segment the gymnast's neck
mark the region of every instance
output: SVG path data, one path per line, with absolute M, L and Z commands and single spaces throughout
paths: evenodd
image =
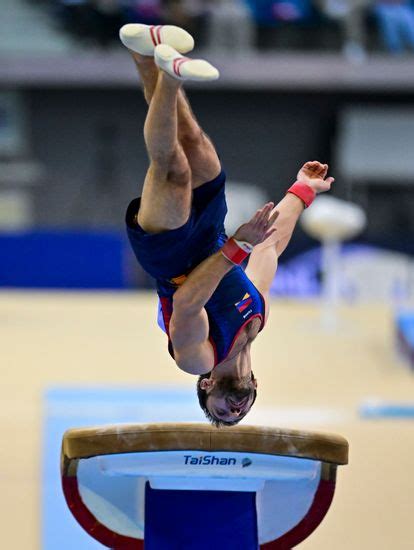
M 231 355 L 214 368 L 211 373 L 211 378 L 231 377 L 243 379 L 242 378 L 250 377 L 251 373 L 251 364 L 250 341 L 235 355 L 229 354 Z

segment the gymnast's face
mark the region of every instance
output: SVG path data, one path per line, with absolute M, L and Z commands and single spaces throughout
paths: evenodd
M 209 379 L 201 381 L 201 387 L 206 390 L 207 394 L 206 407 L 213 418 L 225 423 L 237 423 L 248 413 L 256 398 L 256 394 L 257 382 L 255 378 L 250 376 L 240 379 L 229 377 L 225 377 L 213 380 Z

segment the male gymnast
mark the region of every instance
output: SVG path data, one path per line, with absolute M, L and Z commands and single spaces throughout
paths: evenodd
M 206 61 L 188 58 L 181 55 L 193 49 L 194 41 L 185 30 L 172 26 L 149 26 L 129 23 L 120 29 L 120 39 L 131 53 L 143 83 L 145 97 L 149 106 L 144 128 L 144 136 L 150 162 L 141 197 L 133 200 L 127 209 L 126 220 L 129 239 L 139 263 L 155 280 L 160 301 L 162 326 L 168 336 L 169 351 L 179 368 L 188 373 L 198 376 L 197 389 L 200 405 L 209 420 L 216 426 L 237 424 L 247 413 L 256 399 L 257 382 L 251 368 L 251 344 L 265 325 L 269 312 L 269 290 L 277 269 L 278 258 L 286 248 L 298 220 L 305 207 L 310 205 L 317 193 L 328 191 L 334 179 L 327 176 L 328 166 L 315 161 L 308 162 L 300 169 L 296 181 L 276 207 L 271 201 L 265 205 L 229 239 L 225 236 L 224 221 L 227 211 L 225 195 L 225 175 L 213 144 L 197 123 L 181 86 L 185 80 L 208 81 L 218 79 L 219 71 Z M 245 271 L 240 265 L 249 259 Z

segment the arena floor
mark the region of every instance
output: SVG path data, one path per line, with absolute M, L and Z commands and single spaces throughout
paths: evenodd
M 410 523 L 412 518 L 414 424 L 412 420 L 362 420 L 358 415 L 358 406 L 369 396 L 389 400 L 414 402 L 414 376 L 397 358 L 394 351 L 392 313 L 384 306 L 357 306 L 341 309 L 341 322 L 336 333 L 326 333 L 320 328 L 317 304 L 274 301 L 268 327 L 257 339 L 253 352 L 254 370 L 259 382 L 257 403 L 248 418 L 248 423 L 332 431 L 347 437 L 350 443 L 350 465 L 339 469 L 336 498 L 323 524 L 300 548 L 311 550 L 410 550 L 414 547 L 414 537 Z M 0 296 L 2 395 L 0 413 L 5 430 L 0 451 L 0 471 L 3 496 L 0 505 L 2 524 L 2 547 L 23 550 L 41 548 L 40 537 L 41 512 L 40 499 L 42 416 L 42 393 L 47 387 L 78 384 L 83 386 L 105 384 L 144 386 L 151 385 L 193 387 L 195 379 L 175 368 L 167 353 L 164 336 L 155 324 L 156 303 L 154 295 L 140 293 L 112 294 L 92 293 L 32 293 L 2 292 Z

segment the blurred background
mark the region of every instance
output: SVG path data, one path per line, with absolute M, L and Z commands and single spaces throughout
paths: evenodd
M 115 421 L 202 420 L 194 397 L 194 380 L 171 366 L 163 337 L 156 327 L 156 299 L 151 279 L 138 267 L 125 239 L 124 212 L 130 200 L 139 195 L 148 163 L 141 132 L 147 111 L 132 61 L 118 39 L 119 27 L 128 22 L 183 25 L 196 39 L 196 56 L 205 57 L 221 70 L 221 79 L 207 86 L 188 85 L 188 94 L 200 123 L 214 140 L 228 175 L 229 232 L 268 199 L 278 201 L 293 181 L 302 163 L 316 159 L 328 163 L 336 179 L 331 196 L 339 201 L 332 207 L 321 205 L 320 218 L 298 226 L 291 244 L 282 257 L 273 288 L 273 313 L 268 329 L 258 344 L 256 369 L 263 388 L 255 409 L 245 422 L 338 431 L 351 440 L 351 464 L 339 479 L 336 509 L 303 548 L 408 550 L 414 547 L 410 532 L 408 488 L 414 489 L 410 464 L 414 452 L 414 3 L 408 0 L 0 0 L 0 363 L 4 396 L 0 407 L 7 442 L 0 448 L 1 475 L 10 498 L 0 504 L 1 515 L 5 519 L 4 544 L 16 549 L 96 548 L 86 539 L 72 544 L 78 528 L 66 512 L 58 485 L 59 444 L 63 430 L 71 426 Z M 351 217 L 337 233 L 335 218 L 348 220 L 348 213 L 340 208 L 351 207 L 359 219 Z M 124 410 L 123 388 L 137 387 L 136 401 L 130 397 Z M 74 396 L 84 395 L 83 406 L 73 406 Z M 137 401 L 148 404 L 138 411 L 130 404 Z M 392 518 L 386 502 L 394 501 Z M 172 397 L 166 410 L 165 391 Z
M 141 132 L 146 111 L 133 65 L 117 39 L 120 25 L 132 21 L 181 24 L 196 37 L 197 54 L 206 56 L 222 70 L 221 80 L 207 88 L 191 87 L 189 94 L 201 123 L 213 137 L 231 181 L 262 191 L 262 198 L 278 200 L 305 160 L 317 158 L 329 163 L 336 180 L 333 195 L 359 203 L 369 214 L 363 242 L 403 253 L 413 253 L 414 199 L 412 188 L 414 111 L 412 107 L 414 44 L 414 9 L 410 2 L 354 0 L 306 1 L 256 1 L 57 0 L 53 1 L 3 0 L 0 33 L 0 217 L 3 269 L 0 274 L 1 286 L 125 288 L 152 284 L 134 264 L 124 244 L 123 217 L 126 203 L 140 191 L 147 164 Z M 286 259 L 312 246 L 312 242 L 299 232 L 294 243 L 285 254 Z

